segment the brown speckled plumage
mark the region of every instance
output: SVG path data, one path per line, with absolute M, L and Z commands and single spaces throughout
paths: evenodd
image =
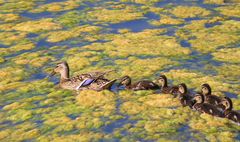
M 131 78 L 129 76 L 125 76 L 121 78 L 120 81 L 120 82 L 118 86 L 122 86 L 121 85 L 125 86 L 126 89 L 137 91 L 138 90 L 155 90 L 161 88 L 158 85 L 151 81 L 145 80 L 139 81 L 135 83 L 132 84 L 131 82 Z

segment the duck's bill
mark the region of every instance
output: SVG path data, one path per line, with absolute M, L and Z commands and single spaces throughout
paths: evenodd
M 50 75 L 46 76 L 49 78 L 55 75 L 57 73 L 54 71 L 52 71 Z

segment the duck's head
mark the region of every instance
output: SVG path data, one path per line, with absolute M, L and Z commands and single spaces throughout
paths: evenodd
M 224 110 L 232 110 L 233 106 L 232 101 L 229 97 L 224 97 L 219 104 L 219 107 L 223 109 Z
M 165 75 L 161 75 L 157 80 L 159 84 L 163 87 L 167 87 L 167 77 Z
M 118 85 L 118 87 L 123 86 L 121 85 L 126 86 L 132 85 L 131 84 L 131 78 L 129 76 L 125 76 L 119 79 L 120 81 Z
M 182 83 L 178 85 L 178 91 L 182 94 L 186 94 L 187 92 L 187 87 L 185 83 Z
M 201 94 L 196 94 L 193 99 L 194 104 L 197 103 L 199 104 L 204 103 L 204 96 Z
M 206 84 L 202 84 L 201 87 L 201 91 L 203 95 L 211 95 L 211 88 L 209 84 L 205 83 Z
M 68 62 L 63 61 L 65 62 L 62 62 L 58 63 L 50 75 L 49 74 L 50 77 L 55 75 L 56 73 L 60 73 L 62 77 L 67 78 L 69 78 L 69 67 L 67 63 Z

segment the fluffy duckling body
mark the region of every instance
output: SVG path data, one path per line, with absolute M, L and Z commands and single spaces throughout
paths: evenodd
M 193 106 L 193 110 L 194 109 L 202 113 L 204 113 L 219 117 L 224 117 L 224 115 L 222 111 L 215 106 L 211 104 L 208 103 L 204 103 L 204 96 L 201 94 L 196 94 L 193 99 L 195 102 Z
M 160 82 L 161 88 L 161 93 L 167 94 L 171 94 L 176 95 L 178 92 L 178 86 L 168 86 L 167 77 L 165 75 L 161 75 L 158 79 L 159 84 Z
M 240 124 L 240 112 L 238 112 L 231 109 L 233 109 L 233 105 L 231 99 L 228 97 L 224 97 L 219 105 L 221 106 L 221 107 L 224 111 L 224 117 L 229 119 L 239 124 Z
M 185 83 L 182 83 L 178 85 L 179 90 L 178 90 L 180 95 L 179 96 L 180 103 L 181 103 L 183 107 L 188 106 L 191 108 L 193 107 L 194 102 L 192 101 L 193 97 L 193 95 L 189 93 L 188 92 L 187 87 Z
M 60 78 L 60 87 L 64 89 L 73 90 L 88 90 L 86 89 L 94 90 L 98 91 L 106 89 L 110 89 L 113 84 L 116 80 L 111 80 L 111 81 L 105 78 L 104 77 L 105 74 L 109 72 L 95 72 L 83 74 L 78 75 L 74 77 L 69 77 L 69 67 L 67 63 L 68 62 L 62 62 L 58 64 L 57 65 L 54 70 L 51 74 L 50 76 L 52 76 L 57 73 L 60 73 L 61 77 Z
M 208 104 L 216 105 L 216 106 L 221 102 L 221 98 L 215 95 L 212 95 L 211 89 L 210 85 L 205 83 L 206 84 L 202 84 L 201 87 L 201 94 L 203 94 L 205 98 L 203 99 L 205 99 L 205 103 L 210 103 Z
M 151 81 L 146 80 L 142 80 L 132 84 L 131 82 L 131 78 L 129 76 L 125 76 L 120 79 L 120 84 L 119 82 L 118 87 L 122 86 L 123 85 L 126 89 L 131 90 L 137 91 L 138 90 L 153 90 L 160 89 L 160 87 L 158 85 Z

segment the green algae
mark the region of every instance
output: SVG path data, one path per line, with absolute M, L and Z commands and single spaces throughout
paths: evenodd
M 27 33 L 23 32 L 3 32 L 0 36 L 0 40 L 1 44 L 6 45 L 10 45 L 16 43 L 17 43 L 22 40 L 24 40 L 25 37 L 26 39 Z M 1 48 L 1 51 L 5 49 Z M 1 54 L 3 54 L 2 51 Z M 4 50 L 3 52 L 5 52 Z
M 239 21 L 235 21 L 231 20 L 222 22 L 222 24 L 209 28 L 205 28 L 205 24 L 209 22 L 211 23 L 211 21 L 205 20 L 199 21 L 194 21 L 193 20 L 191 24 L 185 26 L 177 32 L 177 35 L 183 38 L 184 39 L 189 39 L 190 44 L 191 42 L 192 47 L 201 52 L 205 53 L 213 51 L 217 49 L 218 47 L 223 46 L 227 46 L 232 44 L 236 44 L 239 39 L 238 33 L 239 29 Z M 222 20 L 220 19 L 215 19 L 218 20 Z M 191 32 L 188 31 L 190 30 Z
M 146 5 L 151 4 L 152 5 L 153 4 L 162 0 L 121 0 L 121 2 L 131 2 L 139 4 L 148 4 Z
M 220 96 L 223 96 L 222 91 L 230 92 L 234 93 L 238 93 L 238 87 L 235 85 L 234 85 L 224 82 L 225 81 L 222 76 L 210 76 L 212 75 L 207 76 L 203 74 L 196 71 L 195 72 L 182 69 L 184 70 L 170 70 L 169 72 L 165 73 L 163 73 L 169 77 L 169 79 L 173 80 L 175 84 L 179 84 L 183 82 L 184 82 L 193 88 L 200 89 L 201 84 L 206 83 L 210 84 L 211 87 L 215 89 L 211 90 Z
M 203 8 L 195 6 L 178 6 L 174 8 L 171 11 L 169 11 L 177 17 L 182 18 L 186 18 L 201 17 L 207 16 L 211 14 L 211 12 Z
M 63 31 L 55 31 L 47 33 L 41 36 L 46 37 L 47 37 L 47 41 L 50 42 L 58 42 L 66 40 L 73 38 L 81 37 L 81 35 L 87 33 L 92 34 L 96 34 L 101 28 L 97 26 L 86 26 L 88 25 L 84 26 L 75 27 L 69 30 Z M 85 39 L 87 39 L 86 36 Z
M 226 16 L 233 17 L 239 17 L 240 13 L 240 6 L 236 4 L 237 5 L 227 5 L 223 7 L 216 8 L 216 10 L 220 12 L 222 14 Z
M 204 0 L 204 3 L 209 4 L 224 4 L 225 3 L 224 0 Z
M 66 0 L 68 1 L 60 2 L 54 2 L 42 5 L 41 5 L 38 7 L 30 11 L 30 12 L 37 13 L 48 11 L 49 12 L 57 12 L 71 10 L 76 8 L 80 6 L 79 2 L 74 0 Z
M 155 26 L 166 25 L 177 25 L 185 23 L 184 22 L 184 20 L 180 19 L 176 19 L 166 15 L 161 15 L 161 16 L 160 20 L 155 20 L 150 22 L 150 24 L 151 24 Z
M 164 66 L 166 68 L 171 66 L 175 64 L 176 65 L 177 63 L 166 58 L 160 58 L 162 57 L 146 59 L 142 59 L 131 57 L 127 59 L 129 60 L 116 60 L 115 63 L 122 68 L 120 70 L 122 76 L 127 75 L 135 77 L 133 78 L 138 78 L 154 76 L 152 75 L 157 71 L 161 70 Z
M 79 25 L 82 22 L 87 22 L 87 16 L 83 13 L 85 12 L 74 11 L 70 11 L 68 12 L 67 12 L 57 18 L 56 21 L 60 23 L 62 25 L 67 27 L 71 27 Z
M 143 12 L 137 11 L 136 7 L 123 5 L 110 10 L 105 8 L 100 8 L 96 9 L 93 11 L 89 11 L 87 14 L 91 20 L 99 22 L 117 23 L 139 19 L 142 19 L 143 17 Z
M 158 55 L 163 56 L 179 56 L 186 55 L 190 54 L 190 50 L 182 47 L 181 46 L 177 41 L 175 38 L 168 36 L 160 36 L 159 34 L 166 32 L 165 29 L 159 29 L 155 30 L 145 30 L 141 32 L 135 33 L 128 33 L 121 35 L 115 35 L 109 39 L 113 40 L 111 42 L 92 44 L 93 45 L 83 47 L 83 48 L 93 50 L 102 50 L 106 52 L 111 57 L 121 57 L 121 58 L 130 56 L 131 55 L 154 56 Z
M 3 2 L 5 3 L 1 4 L 0 9 L 2 12 L 21 12 L 23 11 L 32 9 L 35 5 L 35 2 L 37 1 L 31 0 L 27 1 L 23 0 L 12 0 L 8 2 Z
M 13 22 L 21 19 L 21 17 L 17 14 L 7 13 L 9 14 L 0 14 L 0 21 L 7 22 Z
M 221 61 L 232 63 L 239 63 L 240 61 L 240 49 L 238 48 L 229 48 L 225 49 L 222 49 L 211 54 L 214 56 L 214 59 Z
M 62 27 L 62 26 L 58 24 L 53 22 L 53 19 L 49 18 L 44 18 L 39 20 L 33 21 L 28 21 L 17 24 L 11 28 L 13 29 L 11 30 L 15 30 L 25 32 L 31 32 L 29 33 L 34 32 L 32 33 L 37 32 L 53 30 L 61 29 Z

